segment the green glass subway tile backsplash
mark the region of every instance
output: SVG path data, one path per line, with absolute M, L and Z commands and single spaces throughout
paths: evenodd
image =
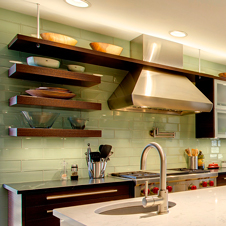
M 0 156 L 1 160 L 19 160 L 36 159 L 42 159 L 43 157 L 43 153 L 42 149 L 28 148 L 23 148 L 17 147 L 19 148 L 8 148 L 0 149 Z
M 61 161 L 62 163 L 62 160 L 56 159 L 45 159 L 43 160 L 23 160 L 22 163 L 22 170 L 25 171 L 32 171 L 45 170 L 49 170 L 53 169 L 57 170 L 62 168 Z
M 14 183 L 28 182 L 37 181 L 42 181 L 43 179 L 43 172 L 41 171 L 31 171 L 27 172 L 14 172 L 0 173 L 0 182 L 1 184 Z
M 51 84 L 19 79 L 8 78 L 8 70 L 13 64 L 8 61 L 21 61 L 26 65 L 26 58 L 34 54 L 8 50 L 7 46 L 14 36 L 18 33 L 26 35 L 36 34 L 36 18 L 0 8 L 0 183 L 12 183 L 49 180 L 59 180 L 62 168 L 62 161 L 66 160 L 68 173 L 72 164 L 78 164 L 79 170 L 79 178 L 88 178 L 88 171 L 86 161 L 87 144 L 90 143 L 92 151 L 98 151 L 100 144 L 111 144 L 113 153 L 106 167 L 106 173 L 140 170 L 140 157 L 143 149 L 149 142 L 157 142 L 162 146 L 166 153 L 168 168 L 183 167 L 187 166 L 184 149 L 189 147 L 201 149 L 205 155 L 207 165 L 213 161 L 220 163 L 221 160 L 226 160 L 226 141 L 222 139 L 219 148 L 219 153 L 211 153 L 211 139 L 195 139 L 195 115 L 181 116 L 174 116 L 128 112 L 113 111 L 109 110 L 107 100 L 128 72 L 120 70 L 72 61 L 63 60 L 59 59 L 61 63 L 61 69 L 67 70 L 67 64 L 76 64 L 85 66 L 86 73 L 103 75 L 101 79 L 101 84 L 88 88 L 59 84 Z M 34 111 L 51 111 L 60 113 L 59 117 L 54 124 L 52 128 L 71 128 L 66 118 L 73 115 L 89 119 L 86 129 L 93 129 L 102 130 L 102 138 L 75 138 L 25 137 L 8 137 L 8 127 L 29 127 L 20 114 L 21 110 Z M 67 88 L 76 94 L 75 100 L 95 102 L 102 104 L 102 110 L 88 112 L 78 111 L 71 109 L 51 109 L 15 106 L 10 108 L 7 101 L 11 96 L 25 94 L 25 90 L 40 86 L 49 86 Z M 64 34 L 79 40 L 76 46 L 91 49 L 89 42 L 106 42 L 123 47 L 122 56 L 130 57 L 130 42 L 125 40 L 100 34 L 82 29 L 45 20 L 41 18 L 40 25 L 40 32 L 52 32 Z M 202 61 L 201 69 L 215 75 L 226 70 L 226 66 L 206 61 Z M 151 149 L 148 156 L 147 169 L 159 169 L 159 157 L 156 149 Z M 160 131 L 175 132 L 176 138 L 153 138 L 148 133 L 154 127 L 158 127 Z M 198 71 L 198 59 L 190 56 L 184 56 L 184 68 Z M 0 206 L 0 225 L 7 226 L 4 202 Z M 5 222 L 1 224 L 2 218 Z
M 113 44 L 114 40 L 114 38 L 112 37 L 108 37 L 110 36 L 103 35 L 96 33 L 84 30 L 81 30 L 81 38 L 85 40 L 89 40 L 91 42 L 104 42 L 108 43 Z
M 131 137 L 131 135 L 132 131 L 128 130 L 116 130 L 115 133 L 115 138 L 121 139 L 126 138 L 130 139 Z
M 10 161 L 12 160 L 8 161 L 4 160 L 5 161 L 0 161 L 0 172 L 10 172 L 21 171 L 21 161 Z
M 15 36 L 15 34 L 13 33 L 4 32 L 0 31 L 0 43 L 3 44 L 9 45 L 8 44 L 9 40 L 12 40 Z
M 7 45 L 17 33 L 28 35 L 36 34 L 36 18 L 29 16 L 6 10 L 0 8 L 0 114 L 0 161 L 15 161 L 12 167 L 20 172 L 5 172 L 6 167 L 2 164 L 0 179 L 1 183 L 17 182 L 41 180 L 55 180 L 60 179 L 60 163 L 65 159 L 68 163 L 69 169 L 71 164 L 76 163 L 79 167 L 79 178 L 88 177 L 87 167 L 85 159 L 85 154 L 87 147 L 87 143 L 90 143 L 93 151 L 97 151 L 100 144 L 110 144 L 113 146 L 111 160 L 107 166 L 107 172 L 119 171 L 138 170 L 140 162 L 139 161 L 143 148 L 150 142 L 158 142 L 166 152 L 169 166 L 174 167 L 186 167 L 186 163 L 184 153 L 184 148 L 199 148 L 204 152 L 207 164 L 214 158 L 210 149 L 211 143 L 209 139 L 201 139 L 197 140 L 195 137 L 195 116 L 174 116 L 114 111 L 109 110 L 107 100 L 128 72 L 127 71 L 119 70 L 71 61 L 61 60 L 61 68 L 67 70 L 67 64 L 77 64 L 85 66 L 87 73 L 104 75 L 101 78 L 101 84 L 88 88 L 66 85 L 41 83 L 33 81 L 8 78 L 8 69 L 14 64 L 9 62 L 11 60 L 21 61 L 26 64 L 26 58 L 32 54 L 8 50 Z M 41 86 L 48 86 L 61 87 L 69 89 L 76 94 L 75 100 L 81 100 L 102 103 L 102 111 L 85 112 L 61 109 L 51 109 L 51 111 L 61 113 L 59 117 L 52 128 L 70 128 L 70 123 L 66 120 L 68 116 L 75 115 L 81 117 L 88 118 L 87 129 L 97 129 L 102 130 L 102 138 L 50 138 L 46 137 L 42 138 L 32 137 L 8 137 L 8 127 L 30 127 L 19 115 L 21 110 L 37 111 L 41 111 L 42 108 L 19 107 L 8 107 L 8 99 L 15 95 L 25 94 L 25 90 Z M 61 33 L 73 37 L 78 40 L 77 46 L 90 49 L 89 42 L 107 42 L 124 47 L 121 55 L 130 57 L 130 41 L 104 35 L 74 27 L 69 26 L 41 19 L 40 28 L 42 32 L 48 31 L 49 32 Z M 176 132 L 176 138 L 154 138 L 149 135 L 149 131 L 154 127 L 158 127 L 161 131 L 172 132 Z M 226 66 L 208 62 L 202 60 L 202 70 L 212 70 L 212 73 L 217 74 L 220 70 L 225 70 Z M 198 59 L 190 56 L 184 56 L 184 68 L 198 70 Z M 151 151 L 149 155 L 154 158 L 148 163 L 147 168 L 153 169 L 159 167 L 158 155 L 155 151 Z M 217 161 L 225 157 L 226 159 L 226 142 L 222 140 L 219 151 L 221 155 L 217 156 Z M 49 109 L 42 109 L 45 111 L 50 111 Z
M 1 32 L 13 33 L 16 34 L 20 33 L 20 27 L 21 29 L 20 25 L 12 22 L 1 20 L 1 24 L 0 29 Z
M 68 35 L 76 39 L 76 37 L 81 37 L 81 30 L 75 27 L 70 27 L 70 26 L 57 23 L 50 21 L 41 19 L 41 28 L 46 32 L 53 32 L 62 34 L 67 35 Z
M 143 114 L 141 113 L 135 113 L 135 114 L 131 112 L 130 112 L 114 111 L 113 113 L 115 121 L 116 120 L 124 120 L 124 119 L 132 121 L 134 120 L 135 121 L 141 121 L 143 118 Z

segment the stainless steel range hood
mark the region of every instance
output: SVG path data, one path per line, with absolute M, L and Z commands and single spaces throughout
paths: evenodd
M 154 113 L 181 115 L 203 112 L 207 112 L 211 111 L 213 105 L 211 101 L 186 77 L 166 72 L 160 72 L 156 70 L 147 70 L 144 68 L 138 68 L 130 73 L 129 72 L 108 100 L 109 109 L 113 110 Z M 131 57 L 138 56 L 138 60 L 142 56 L 142 60 L 177 67 L 182 67 L 183 63 L 183 45 L 145 35 L 141 35 L 136 39 L 131 42 Z

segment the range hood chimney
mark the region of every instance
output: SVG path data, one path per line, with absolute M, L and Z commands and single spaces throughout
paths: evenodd
M 148 70 L 143 67 L 138 67 L 130 71 L 108 100 L 109 109 L 114 110 L 139 112 L 156 113 L 177 115 L 181 115 L 204 112 L 211 112 L 213 104 L 187 77 L 176 74 L 160 71 L 156 69 Z M 181 68 L 183 67 L 183 45 L 147 35 L 142 35 L 131 41 L 131 57 L 150 62 L 170 66 Z

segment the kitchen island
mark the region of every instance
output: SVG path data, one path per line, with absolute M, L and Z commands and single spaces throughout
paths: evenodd
M 102 214 L 96 213 L 112 205 L 118 205 L 130 202 L 141 202 L 142 198 L 141 197 L 101 203 L 85 205 L 73 207 L 61 208 L 53 210 L 53 215 L 61 219 L 61 226 L 67 226 L 72 225 L 77 226 L 81 225 L 92 226 L 123 226 L 127 225 L 134 226 L 145 226 L 149 225 L 162 226 L 198 226 L 202 225 L 207 226 L 220 226 L 226 224 L 226 186 L 222 186 L 220 187 L 208 188 L 204 189 L 173 193 L 169 194 L 169 201 L 176 203 L 176 205 L 170 208 L 168 214 L 160 215 L 156 215 L 156 212 L 132 214 L 123 214 L 123 210 L 120 214 L 114 215 Z

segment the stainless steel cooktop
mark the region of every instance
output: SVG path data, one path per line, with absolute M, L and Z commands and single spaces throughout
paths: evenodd
M 151 172 L 143 171 L 135 171 L 131 172 L 126 172 L 112 173 L 111 176 L 121 177 L 124 178 L 137 179 L 148 178 L 152 178 L 159 177 L 160 175 L 160 173 Z M 188 174 L 193 174 L 206 173 L 211 171 L 209 170 L 201 170 L 199 169 L 193 170 L 185 168 L 175 168 L 173 169 L 167 169 L 167 176 L 179 175 Z M 168 172 L 171 171 L 173 172 Z

